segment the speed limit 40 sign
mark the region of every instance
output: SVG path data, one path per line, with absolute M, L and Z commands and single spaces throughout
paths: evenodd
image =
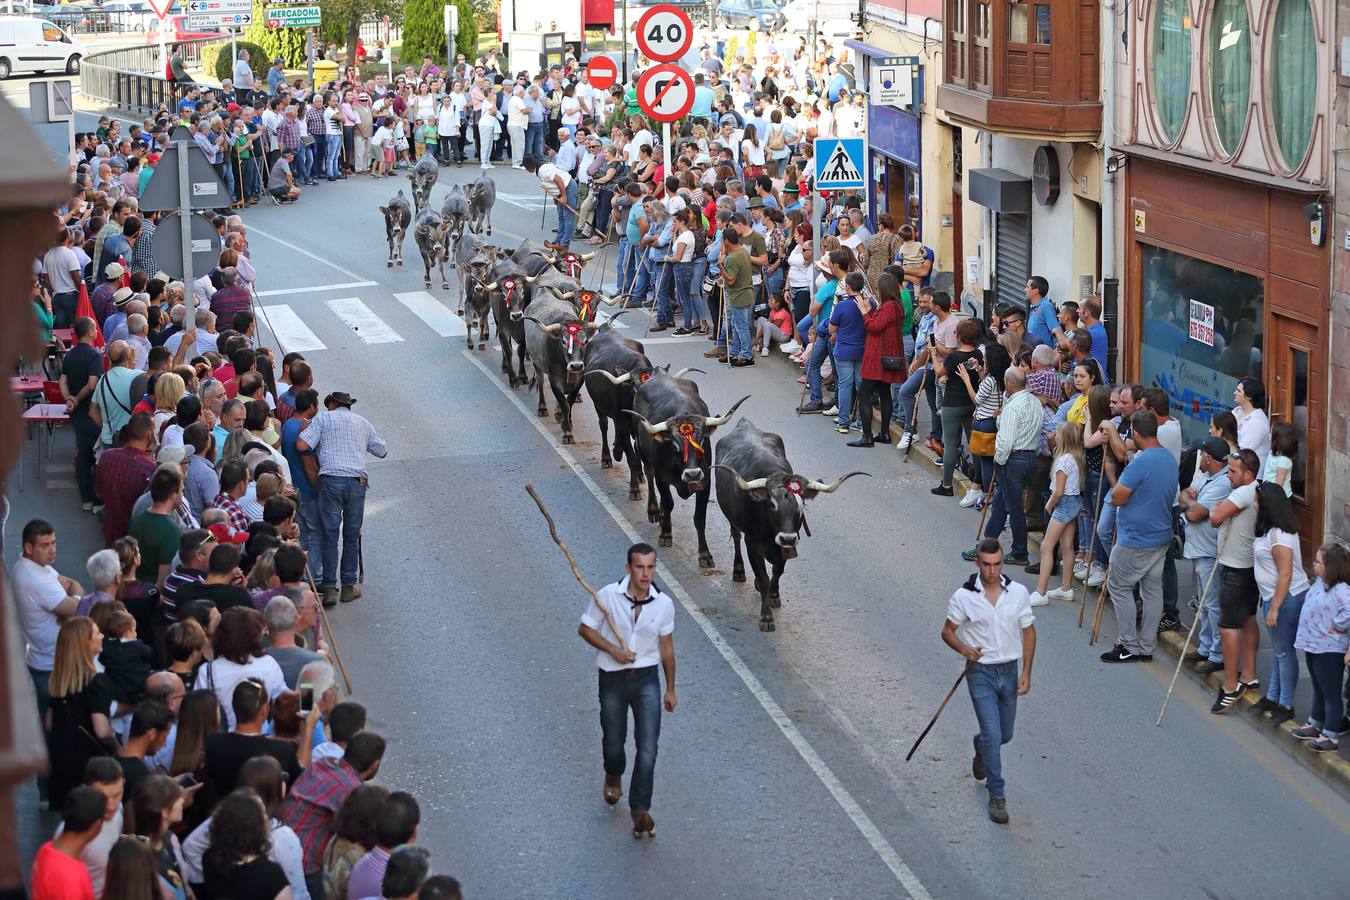
M 670 4 L 661 4 L 652 7 L 645 12 L 638 21 L 636 38 L 639 50 L 650 59 L 660 62 L 673 62 L 681 58 L 692 47 L 693 31 L 691 19 L 684 11 Z

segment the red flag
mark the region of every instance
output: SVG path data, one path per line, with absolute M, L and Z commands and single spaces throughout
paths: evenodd
M 130 275 L 129 268 L 123 256 L 119 256 L 118 261 L 123 270 L 123 274 L 118 287 L 130 288 Z
M 86 317 L 95 320 L 95 338 L 94 345 L 100 349 L 104 349 L 105 341 L 97 322 L 87 290 L 86 286 L 82 280 L 79 287 L 79 298 L 77 304 L 77 318 Z

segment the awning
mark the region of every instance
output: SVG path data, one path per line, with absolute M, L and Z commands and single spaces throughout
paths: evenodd
M 1025 214 L 1031 212 L 1031 179 L 1000 168 L 968 170 L 968 197 L 979 205 L 1000 213 Z
M 888 50 L 856 39 L 846 39 L 843 43 L 845 47 L 869 58 L 881 58 L 901 55 L 892 50 Z

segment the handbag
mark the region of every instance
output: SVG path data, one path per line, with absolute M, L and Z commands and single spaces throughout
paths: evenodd
M 996 432 L 990 432 L 972 431 L 969 436 L 968 447 L 970 453 L 975 456 L 992 457 L 995 451 Z
M 903 371 L 905 364 L 904 358 L 899 356 L 887 356 L 883 355 L 881 358 L 881 366 L 883 371 L 892 372 L 896 372 Z

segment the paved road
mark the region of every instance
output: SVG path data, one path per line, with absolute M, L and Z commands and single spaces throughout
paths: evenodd
M 536 419 L 534 398 L 504 386 L 497 351 L 465 352 L 453 291 L 424 292 L 411 241 L 404 269 L 387 270 L 379 205 L 407 183 L 401 178 L 312 187 L 293 208 L 256 207 L 246 214 L 266 313 L 286 349 L 301 345 L 318 370 L 320 390 L 348 389 L 390 443 L 389 459 L 372 462 L 365 534 L 366 597 L 332 617 L 359 698 L 392 743 L 381 781 L 413 791 L 424 805 L 422 838 L 438 869 L 460 875 L 472 897 L 1003 897 L 1007 896 L 1242 897 L 1284 894 L 1295 878 L 1311 897 L 1343 891 L 1346 806 L 1240 724 L 1208 715 L 1209 698 L 1183 678 L 1163 730 L 1152 725 L 1170 673 L 1164 663 L 1114 668 L 1098 663 L 1069 603 L 1043 608 L 1034 689 L 1021 703 L 1017 737 L 1004 756 L 1013 826 L 993 826 L 984 815 L 985 792 L 968 774 L 973 716 L 962 692 L 912 763 L 902 757 L 961 666 L 938 638 L 948 594 L 972 569 L 958 558 L 976 530 L 975 515 L 927 492 L 932 477 L 888 448 L 850 450 L 821 417 L 795 417 L 795 376 L 781 357 L 735 372 L 702 360 L 703 339 L 660 337 L 646 341 L 654 361 L 709 370 L 696 378 L 713 411 L 751 393 L 740 413 L 783 436 L 796 469 L 823 478 L 861 467 L 872 473 L 810 503 L 811 536 L 787 571 L 776 633 L 760 633 L 753 590 L 730 582 L 731 545 L 721 513 L 710 511 L 707 534 L 718 568 L 700 573 L 693 547 L 691 503 L 680 503 L 658 582 L 678 598 L 679 710 L 665 718 L 654 805 L 659 837 L 651 843 L 631 840 L 625 808 L 602 804 L 593 656 L 574 633 L 583 598 L 522 487 L 534 483 L 593 583 L 619 577 L 627 543 L 657 536 L 640 503 L 627 501 L 625 468 L 602 471 L 592 406 L 576 408 L 577 445 L 563 448 L 553 418 Z M 498 239 L 541 238 L 539 194 L 526 174 L 498 169 Z M 93 543 L 91 518 L 77 517 L 61 558 L 69 571 Z M 477 173 L 445 168 L 434 196 Z M 74 508 L 57 462 L 57 500 Z

